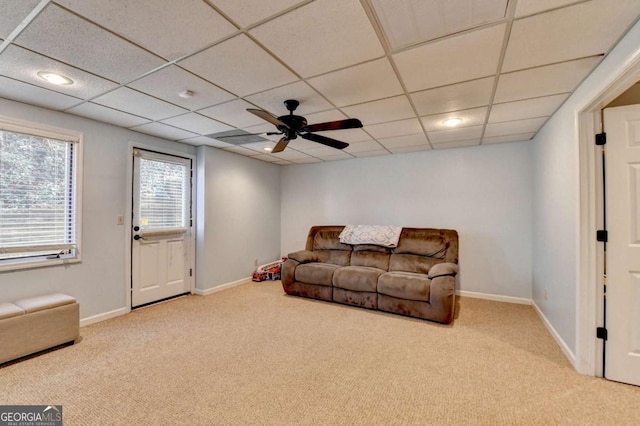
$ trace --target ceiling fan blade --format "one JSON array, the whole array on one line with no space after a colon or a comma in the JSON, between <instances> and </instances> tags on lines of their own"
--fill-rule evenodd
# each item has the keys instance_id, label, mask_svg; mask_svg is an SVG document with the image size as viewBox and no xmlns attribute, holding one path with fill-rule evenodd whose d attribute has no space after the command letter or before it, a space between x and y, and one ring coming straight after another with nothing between
<instances>
[{"instance_id":1,"label":"ceiling fan blade","mask_svg":"<svg viewBox=\"0 0 640 426\"><path fill-rule=\"evenodd\" d=\"M360 120L352 118L348 119L322 123L314 124L306 126L303 130L305 131L312 132L331 130L350 129L364 127Z\"/></svg>"},{"instance_id":2,"label":"ceiling fan blade","mask_svg":"<svg viewBox=\"0 0 640 426\"><path fill-rule=\"evenodd\" d=\"M310 133L300 134L302 138L316 142L320 143L327 146L338 149L343 149L349 146L349 144L344 142L340 141L334 139L319 135Z\"/></svg>"},{"instance_id":3,"label":"ceiling fan blade","mask_svg":"<svg viewBox=\"0 0 640 426\"><path fill-rule=\"evenodd\" d=\"M289 141L290 140L285 137L284 137L280 139L280 140L275 146L272 150L271 153L277 153L281 152L285 149L289 142Z\"/></svg>"},{"instance_id":4,"label":"ceiling fan blade","mask_svg":"<svg viewBox=\"0 0 640 426\"><path fill-rule=\"evenodd\" d=\"M234 138L236 137L257 136L262 136L279 135L284 134L281 132L263 132L259 133L249 133L230 135L217 136L216 139Z\"/></svg>"},{"instance_id":5,"label":"ceiling fan blade","mask_svg":"<svg viewBox=\"0 0 640 426\"><path fill-rule=\"evenodd\" d=\"M267 111L259 109L248 108L247 111L273 124L278 128L283 127L289 129L288 125L278 119L278 117Z\"/></svg>"}]
</instances>

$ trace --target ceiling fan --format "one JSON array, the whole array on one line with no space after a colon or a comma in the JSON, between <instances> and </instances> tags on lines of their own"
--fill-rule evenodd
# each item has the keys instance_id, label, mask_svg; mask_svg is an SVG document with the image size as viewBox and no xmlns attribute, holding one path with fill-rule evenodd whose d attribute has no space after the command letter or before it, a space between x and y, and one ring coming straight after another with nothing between
<instances>
[{"instance_id":1,"label":"ceiling fan","mask_svg":"<svg viewBox=\"0 0 640 426\"><path fill-rule=\"evenodd\" d=\"M290 99L283 101L289 113L288 115L277 116L265 110L248 108L247 111L276 126L278 132L270 132L265 135L271 135L279 134L284 135L270 152L277 153L283 151L286 147L290 140L296 139L299 136L305 139L319 143L337 149L343 149L349 146L349 144L338 140L315 134L312 132L358 128L363 126L360 120L351 118L349 119L313 124L308 124L306 118L292 114L300 104L297 100Z\"/></svg>"}]
</instances>

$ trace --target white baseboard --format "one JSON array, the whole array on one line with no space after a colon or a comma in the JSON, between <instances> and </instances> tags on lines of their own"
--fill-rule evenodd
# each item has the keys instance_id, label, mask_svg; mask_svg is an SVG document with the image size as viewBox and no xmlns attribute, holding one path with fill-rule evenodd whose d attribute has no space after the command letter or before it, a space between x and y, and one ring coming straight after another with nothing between
<instances>
[{"instance_id":1,"label":"white baseboard","mask_svg":"<svg viewBox=\"0 0 640 426\"><path fill-rule=\"evenodd\" d=\"M456 290L456 295L464 297L474 298L495 301L511 303L529 305L533 304L531 299L515 297L483 293L473 292L461 290Z\"/></svg>"},{"instance_id":2,"label":"white baseboard","mask_svg":"<svg viewBox=\"0 0 640 426\"><path fill-rule=\"evenodd\" d=\"M541 310L534 301L531 301L531 304L545 326L561 349L564 354L574 368L577 370L576 365L576 359L575 355L554 328Z\"/></svg>"},{"instance_id":3,"label":"white baseboard","mask_svg":"<svg viewBox=\"0 0 640 426\"><path fill-rule=\"evenodd\" d=\"M224 284L211 288L205 290L199 289L194 289L193 294L205 296L234 287L251 282L252 278L248 277L239 280Z\"/></svg>"},{"instance_id":4,"label":"white baseboard","mask_svg":"<svg viewBox=\"0 0 640 426\"><path fill-rule=\"evenodd\" d=\"M92 324L113 318L129 313L131 310L128 308L120 308L115 310L96 315L90 317L84 318L80 320L80 327L86 326Z\"/></svg>"}]
</instances>

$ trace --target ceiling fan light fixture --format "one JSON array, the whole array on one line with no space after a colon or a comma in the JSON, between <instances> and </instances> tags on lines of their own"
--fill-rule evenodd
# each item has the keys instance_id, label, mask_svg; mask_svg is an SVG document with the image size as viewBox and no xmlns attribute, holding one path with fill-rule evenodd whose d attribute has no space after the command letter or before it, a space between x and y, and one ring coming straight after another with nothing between
<instances>
[{"instance_id":1,"label":"ceiling fan light fixture","mask_svg":"<svg viewBox=\"0 0 640 426\"><path fill-rule=\"evenodd\" d=\"M44 80L50 83L58 85L69 85L73 84L73 80L67 77L57 73L46 71L40 71L36 74Z\"/></svg>"},{"instance_id":2,"label":"ceiling fan light fixture","mask_svg":"<svg viewBox=\"0 0 640 426\"><path fill-rule=\"evenodd\" d=\"M270 152L274 149L271 147L265 147L264 150Z\"/></svg>"},{"instance_id":3,"label":"ceiling fan light fixture","mask_svg":"<svg viewBox=\"0 0 640 426\"><path fill-rule=\"evenodd\" d=\"M456 127L461 124L463 120L460 118L451 118L446 120L445 120L442 122L444 126L451 127Z\"/></svg>"}]
</instances>

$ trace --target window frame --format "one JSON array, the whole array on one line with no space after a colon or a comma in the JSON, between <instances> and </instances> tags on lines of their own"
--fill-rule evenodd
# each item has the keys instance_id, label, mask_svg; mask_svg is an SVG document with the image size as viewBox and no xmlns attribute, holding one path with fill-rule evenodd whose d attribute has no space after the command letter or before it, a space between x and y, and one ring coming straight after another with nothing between
<instances>
[{"instance_id":1,"label":"window frame","mask_svg":"<svg viewBox=\"0 0 640 426\"><path fill-rule=\"evenodd\" d=\"M82 132L66 129L0 116L0 131L7 131L66 141L75 144L72 153L73 204L75 211L75 225L76 247L72 254L51 259L46 256L36 256L29 258L19 258L0 260L0 272L71 264L82 262L82 204L83 162L83 151L84 141Z\"/></svg>"}]
</instances>

